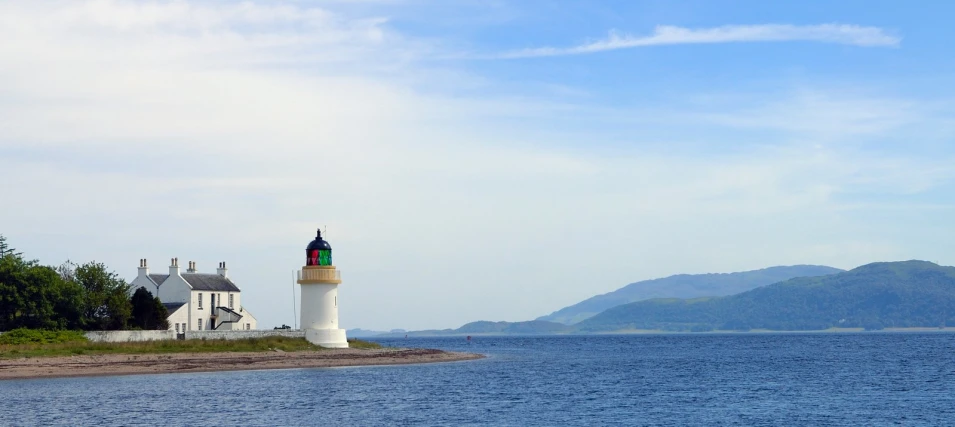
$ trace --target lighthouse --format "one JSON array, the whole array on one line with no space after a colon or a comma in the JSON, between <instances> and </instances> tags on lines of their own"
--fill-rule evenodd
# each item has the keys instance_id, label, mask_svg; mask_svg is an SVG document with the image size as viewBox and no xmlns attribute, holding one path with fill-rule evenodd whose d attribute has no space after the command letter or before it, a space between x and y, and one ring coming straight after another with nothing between
<instances>
[{"instance_id":1,"label":"lighthouse","mask_svg":"<svg viewBox=\"0 0 955 427\"><path fill-rule=\"evenodd\" d=\"M329 243L323 239L319 228L316 238L310 242L306 249L306 264L299 272L297 281L301 288L301 324L307 340L312 343L327 348L348 348L345 330L340 328L338 322L338 286L341 282L340 273L332 263L332 249Z\"/></svg>"}]
</instances>

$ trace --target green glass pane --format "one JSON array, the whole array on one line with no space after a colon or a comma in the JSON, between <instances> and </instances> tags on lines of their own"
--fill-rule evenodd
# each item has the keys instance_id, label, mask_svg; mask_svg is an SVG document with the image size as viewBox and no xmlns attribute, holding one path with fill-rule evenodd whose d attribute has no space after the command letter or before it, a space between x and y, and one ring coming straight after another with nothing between
<instances>
[{"instance_id":1,"label":"green glass pane","mask_svg":"<svg viewBox=\"0 0 955 427\"><path fill-rule=\"evenodd\" d=\"M332 265L331 250L319 250L319 265L328 266Z\"/></svg>"}]
</instances>

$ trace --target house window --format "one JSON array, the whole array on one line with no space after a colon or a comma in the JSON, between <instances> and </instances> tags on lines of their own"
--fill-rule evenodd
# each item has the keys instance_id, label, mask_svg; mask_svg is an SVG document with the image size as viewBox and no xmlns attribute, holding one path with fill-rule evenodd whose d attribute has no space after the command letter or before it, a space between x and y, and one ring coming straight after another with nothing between
<instances>
[{"instance_id":1,"label":"house window","mask_svg":"<svg viewBox=\"0 0 955 427\"><path fill-rule=\"evenodd\" d=\"M202 331L202 323L203 323L202 319L198 319L197 322L197 326L198 330Z\"/></svg>"},{"instance_id":2,"label":"house window","mask_svg":"<svg viewBox=\"0 0 955 427\"><path fill-rule=\"evenodd\" d=\"M202 293L198 293L198 309L201 310L203 309L202 304Z\"/></svg>"},{"instance_id":3,"label":"house window","mask_svg":"<svg viewBox=\"0 0 955 427\"><path fill-rule=\"evenodd\" d=\"M248 323L245 324L246 328L244 329L249 330L250 330L250 324Z\"/></svg>"},{"instance_id":4,"label":"house window","mask_svg":"<svg viewBox=\"0 0 955 427\"><path fill-rule=\"evenodd\" d=\"M177 334L179 333L180 329L180 325L179 323L175 323L175 329Z\"/></svg>"},{"instance_id":5,"label":"house window","mask_svg":"<svg viewBox=\"0 0 955 427\"><path fill-rule=\"evenodd\" d=\"M234 295L230 294L229 295L229 300L228 305L230 309L233 309L234 307Z\"/></svg>"}]
</instances>

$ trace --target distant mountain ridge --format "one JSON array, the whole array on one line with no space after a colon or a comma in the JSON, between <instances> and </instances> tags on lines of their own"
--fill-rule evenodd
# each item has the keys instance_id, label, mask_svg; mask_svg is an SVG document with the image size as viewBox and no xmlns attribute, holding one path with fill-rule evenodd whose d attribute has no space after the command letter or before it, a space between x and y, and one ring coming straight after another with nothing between
<instances>
[{"instance_id":1,"label":"distant mountain ridge","mask_svg":"<svg viewBox=\"0 0 955 427\"><path fill-rule=\"evenodd\" d=\"M644 329L684 331L769 329L774 330L817 330L835 327L852 327L870 329L881 329L887 327L922 327L955 326L955 267L944 267L930 262L914 261L871 263L846 272L825 276L796 278L727 297L688 299L655 299L631 303L614 307L575 325L575 330L585 333Z\"/></svg>"},{"instance_id":2,"label":"distant mountain ridge","mask_svg":"<svg viewBox=\"0 0 955 427\"><path fill-rule=\"evenodd\" d=\"M813 277L829 275L845 271L837 268L817 265L795 265L793 266L778 266L757 270L733 273L683 274L632 283L612 292L595 296L536 319L540 321L556 322L568 325L577 323L596 315L608 309L628 303L655 298L691 298L727 296L798 277Z\"/></svg>"}]
</instances>

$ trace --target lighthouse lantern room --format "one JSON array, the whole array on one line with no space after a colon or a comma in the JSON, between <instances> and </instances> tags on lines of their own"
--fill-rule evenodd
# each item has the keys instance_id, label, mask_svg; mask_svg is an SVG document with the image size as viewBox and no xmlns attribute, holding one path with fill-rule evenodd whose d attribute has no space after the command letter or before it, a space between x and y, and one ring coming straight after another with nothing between
<instances>
[{"instance_id":1,"label":"lighthouse lantern room","mask_svg":"<svg viewBox=\"0 0 955 427\"><path fill-rule=\"evenodd\" d=\"M298 274L298 282L301 288L301 324L306 333L306 338L309 342L323 347L334 348L348 348L345 330L340 328L338 322L338 286L341 282L340 273L332 263L332 249L329 243L322 238L320 229L316 237L306 248L306 263Z\"/></svg>"}]
</instances>

